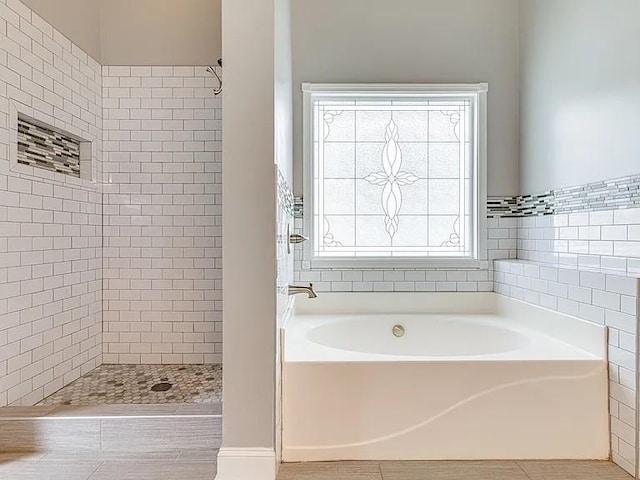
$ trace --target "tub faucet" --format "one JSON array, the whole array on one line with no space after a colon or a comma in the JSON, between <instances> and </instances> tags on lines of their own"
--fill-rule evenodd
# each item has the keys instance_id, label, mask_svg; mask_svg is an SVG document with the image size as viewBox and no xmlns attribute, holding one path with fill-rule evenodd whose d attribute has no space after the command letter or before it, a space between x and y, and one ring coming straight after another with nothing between
<instances>
[{"instance_id":1,"label":"tub faucet","mask_svg":"<svg viewBox=\"0 0 640 480\"><path fill-rule=\"evenodd\" d=\"M302 293L307 294L310 299L318 297L313 287L313 284L310 283L308 287L304 286L288 285L288 295L304 294Z\"/></svg>"}]
</instances>

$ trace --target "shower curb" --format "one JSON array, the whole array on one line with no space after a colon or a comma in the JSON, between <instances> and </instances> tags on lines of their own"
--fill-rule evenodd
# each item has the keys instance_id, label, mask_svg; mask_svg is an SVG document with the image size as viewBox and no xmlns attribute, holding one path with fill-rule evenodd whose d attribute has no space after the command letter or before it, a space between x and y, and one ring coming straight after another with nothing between
<instances>
[{"instance_id":1,"label":"shower curb","mask_svg":"<svg viewBox=\"0 0 640 480\"><path fill-rule=\"evenodd\" d=\"M222 433L222 412L220 404L176 404L170 405L112 405L81 407L8 407L0 409L0 453L165 453L178 452L186 449L215 450L220 449Z\"/></svg>"}]
</instances>

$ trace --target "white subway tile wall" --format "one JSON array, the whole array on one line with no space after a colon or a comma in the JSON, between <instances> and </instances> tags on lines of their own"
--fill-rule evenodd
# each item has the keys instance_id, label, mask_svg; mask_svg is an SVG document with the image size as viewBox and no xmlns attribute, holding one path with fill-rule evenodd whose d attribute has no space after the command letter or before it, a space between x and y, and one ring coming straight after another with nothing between
<instances>
[{"instance_id":1,"label":"white subway tile wall","mask_svg":"<svg viewBox=\"0 0 640 480\"><path fill-rule=\"evenodd\" d=\"M609 326L610 401L611 405L612 450L613 460L634 475L636 466L636 437L638 429L637 408L638 392L637 388L638 302L638 277L640 273L640 208L633 206L638 197L632 196L627 203L632 208L592 211L586 209L575 212L544 216L518 218L518 262L496 262L495 290L500 293Z\"/></svg>"},{"instance_id":2,"label":"white subway tile wall","mask_svg":"<svg viewBox=\"0 0 640 480\"><path fill-rule=\"evenodd\" d=\"M293 233L294 220L293 213L293 195L292 190L287 180L278 166L276 166L277 201L277 237L276 242L277 248L276 257L277 273L276 277L277 285L277 292L278 326L280 327L289 307L290 296L288 294L288 286L294 282L294 260L293 249L289 247L289 241L288 234Z\"/></svg>"},{"instance_id":3,"label":"white subway tile wall","mask_svg":"<svg viewBox=\"0 0 640 480\"><path fill-rule=\"evenodd\" d=\"M518 219L518 258L547 263L579 267L600 268L632 273L640 274L640 207L623 209L598 211L585 211L573 213L523 218Z\"/></svg>"},{"instance_id":4,"label":"white subway tile wall","mask_svg":"<svg viewBox=\"0 0 640 480\"><path fill-rule=\"evenodd\" d=\"M0 0L0 405L32 405L99 365L102 360L102 208L100 186L100 163L102 159L102 83L101 66L41 18L17 0ZM12 109L93 142L94 184L66 175L23 165L11 165L11 131L16 129Z\"/></svg>"},{"instance_id":5,"label":"white subway tile wall","mask_svg":"<svg viewBox=\"0 0 640 480\"><path fill-rule=\"evenodd\" d=\"M221 143L222 99L213 95L215 80L203 67L103 67L104 139L104 363L145 364L220 363L222 358L222 149Z\"/></svg>"},{"instance_id":6,"label":"white subway tile wall","mask_svg":"<svg viewBox=\"0 0 640 480\"><path fill-rule=\"evenodd\" d=\"M301 283L313 283L315 288L321 292L434 292L456 292L493 291L493 260L516 258L518 218L488 218L487 223L487 235L488 261L479 269L427 269L423 268L369 269L348 268L334 269L311 268L309 261L303 259L303 245L297 245L295 251L295 281ZM295 231L305 235L303 218L295 218Z\"/></svg>"},{"instance_id":7,"label":"white subway tile wall","mask_svg":"<svg viewBox=\"0 0 640 480\"><path fill-rule=\"evenodd\" d=\"M636 412L637 374L636 362L638 333L638 277L624 273L614 274L606 270L589 270L522 260L501 260L495 262L495 290L499 293L609 327L609 363L612 455L615 462L634 475L637 422Z\"/></svg>"},{"instance_id":8,"label":"white subway tile wall","mask_svg":"<svg viewBox=\"0 0 640 480\"><path fill-rule=\"evenodd\" d=\"M288 247L288 233L291 233L293 224L293 195L291 187L278 165L276 179L278 195L277 216L277 249L276 253L277 269L277 321L276 344L276 391L281 391L282 387L281 351L282 347L282 328L291 305L288 293L288 285L293 283L293 256ZM282 400L281 396L276 396L276 431L281 431L282 425L281 404ZM276 435L276 458L281 459L281 435Z\"/></svg>"}]
</instances>

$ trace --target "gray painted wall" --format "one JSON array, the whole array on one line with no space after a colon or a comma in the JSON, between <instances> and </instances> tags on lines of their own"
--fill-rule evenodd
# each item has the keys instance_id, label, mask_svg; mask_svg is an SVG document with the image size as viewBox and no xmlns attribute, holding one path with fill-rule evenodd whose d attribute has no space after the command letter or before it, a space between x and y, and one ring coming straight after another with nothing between
<instances>
[{"instance_id":1,"label":"gray painted wall","mask_svg":"<svg viewBox=\"0 0 640 480\"><path fill-rule=\"evenodd\" d=\"M291 19L291 0L279 0L275 3L277 8L275 29L276 41L275 87L276 131L276 162L290 186L292 182L293 152L292 97L292 68Z\"/></svg>"},{"instance_id":2,"label":"gray painted wall","mask_svg":"<svg viewBox=\"0 0 640 480\"><path fill-rule=\"evenodd\" d=\"M223 0L225 79L223 130L224 197L223 262L226 268L223 280L224 325L223 382L224 396L223 448L274 448L275 406L276 318L276 262L275 107L274 103L275 81L275 0ZM219 478L227 478L224 472L219 471Z\"/></svg>"},{"instance_id":3,"label":"gray painted wall","mask_svg":"<svg viewBox=\"0 0 640 480\"><path fill-rule=\"evenodd\" d=\"M212 65L221 55L221 0L21 0L27 5L103 65Z\"/></svg>"},{"instance_id":4,"label":"gray painted wall","mask_svg":"<svg viewBox=\"0 0 640 480\"><path fill-rule=\"evenodd\" d=\"M102 64L107 65L213 65L221 55L221 0L103 0L102 9Z\"/></svg>"},{"instance_id":5,"label":"gray painted wall","mask_svg":"<svg viewBox=\"0 0 640 480\"><path fill-rule=\"evenodd\" d=\"M100 14L101 0L20 0L61 32L93 58L100 61L101 57Z\"/></svg>"},{"instance_id":6,"label":"gray painted wall","mask_svg":"<svg viewBox=\"0 0 640 480\"><path fill-rule=\"evenodd\" d=\"M294 82L294 162L296 194L302 191L302 97L299 86L303 82L489 82L489 193L509 195L518 193L517 51L518 29L518 1L513 0L328 0L294 0L292 5L293 68Z\"/></svg>"},{"instance_id":7,"label":"gray painted wall","mask_svg":"<svg viewBox=\"0 0 640 480\"><path fill-rule=\"evenodd\" d=\"M614 178L640 172L640 2L632 0L522 0L520 23L521 129L520 183L522 193L540 192L548 189Z\"/></svg>"}]
</instances>

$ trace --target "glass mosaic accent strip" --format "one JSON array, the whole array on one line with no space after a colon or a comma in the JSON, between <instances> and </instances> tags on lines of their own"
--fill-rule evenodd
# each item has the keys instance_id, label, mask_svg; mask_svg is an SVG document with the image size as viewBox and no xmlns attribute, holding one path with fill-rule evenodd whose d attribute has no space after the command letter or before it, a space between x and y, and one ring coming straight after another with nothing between
<instances>
[{"instance_id":1,"label":"glass mosaic accent strip","mask_svg":"<svg viewBox=\"0 0 640 480\"><path fill-rule=\"evenodd\" d=\"M293 214L294 218L303 218L304 216L304 205L303 196L295 196L294 199L293 210Z\"/></svg>"},{"instance_id":2,"label":"glass mosaic accent strip","mask_svg":"<svg viewBox=\"0 0 640 480\"><path fill-rule=\"evenodd\" d=\"M509 197L489 197L487 200L487 208L488 218L496 218L500 217L513 218L529 216L550 215L555 213L553 198L553 192L547 192L539 195L529 195Z\"/></svg>"},{"instance_id":3,"label":"glass mosaic accent strip","mask_svg":"<svg viewBox=\"0 0 640 480\"><path fill-rule=\"evenodd\" d=\"M555 207L558 213L566 213L584 211L610 210L614 209L635 207L640 206L640 174L625 177L587 184L580 186L566 188L554 191Z\"/></svg>"},{"instance_id":4,"label":"glass mosaic accent strip","mask_svg":"<svg viewBox=\"0 0 640 480\"><path fill-rule=\"evenodd\" d=\"M472 148L473 126L472 102L467 98L387 99L318 99L313 102L314 190L315 255L321 257L384 256L469 256L472 245Z\"/></svg>"},{"instance_id":5,"label":"glass mosaic accent strip","mask_svg":"<svg viewBox=\"0 0 640 480\"><path fill-rule=\"evenodd\" d=\"M509 197L492 197L488 199L488 218L507 217L523 217L592 211L611 210L636 207L640 206L640 174L625 177L559 189L537 194Z\"/></svg>"},{"instance_id":6,"label":"glass mosaic accent strip","mask_svg":"<svg viewBox=\"0 0 640 480\"><path fill-rule=\"evenodd\" d=\"M278 201L280 206L290 215L294 216L295 206L295 202L293 193L286 179L279 168L277 168L277 187Z\"/></svg>"},{"instance_id":7,"label":"glass mosaic accent strip","mask_svg":"<svg viewBox=\"0 0 640 480\"><path fill-rule=\"evenodd\" d=\"M80 178L80 141L65 134L20 116L18 120L18 163L21 164L44 169Z\"/></svg>"}]
</instances>

